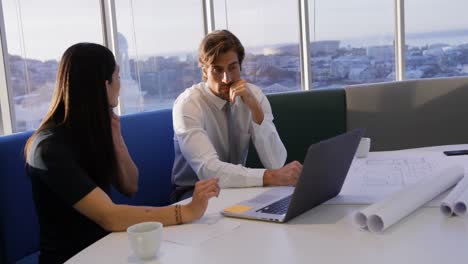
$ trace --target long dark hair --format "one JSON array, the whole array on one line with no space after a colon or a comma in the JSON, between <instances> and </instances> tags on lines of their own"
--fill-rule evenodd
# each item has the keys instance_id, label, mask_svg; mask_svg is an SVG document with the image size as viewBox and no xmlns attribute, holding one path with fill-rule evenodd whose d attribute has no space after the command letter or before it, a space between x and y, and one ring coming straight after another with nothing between
<instances>
[{"instance_id":1,"label":"long dark hair","mask_svg":"<svg viewBox=\"0 0 468 264\"><path fill-rule=\"evenodd\" d=\"M116 61L111 51L103 46L91 43L78 43L68 48L63 55L59 66L54 93L49 110L36 132L30 137L25 147L26 158L32 142L39 132L58 128L63 129L66 141L78 155L79 165L85 170L98 186L107 191L113 181L117 171L116 157L112 139L110 107L107 96L106 81L112 82L112 75L116 67Z\"/></svg>"}]
</instances>

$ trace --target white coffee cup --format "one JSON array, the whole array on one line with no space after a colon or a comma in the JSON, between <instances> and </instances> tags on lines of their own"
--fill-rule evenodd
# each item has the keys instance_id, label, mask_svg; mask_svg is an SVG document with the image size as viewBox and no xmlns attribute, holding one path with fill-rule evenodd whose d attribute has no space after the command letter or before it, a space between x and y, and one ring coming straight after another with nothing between
<instances>
[{"instance_id":1,"label":"white coffee cup","mask_svg":"<svg viewBox=\"0 0 468 264\"><path fill-rule=\"evenodd\" d=\"M359 158L363 158L367 157L370 149L371 139L369 138L361 138L359 145L356 152L356 157Z\"/></svg>"},{"instance_id":2,"label":"white coffee cup","mask_svg":"<svg viewBox=\"0 0 468 264\"><path fill-rule=\"evenodd\" d=\"M137 224L128 227L127 230L128 238L133 251L139 258L144 259L150 259L155 257L161 245L162 239L162 233L163 227L162 223L158 222L145 222Z\"/></svg>"}]
</instances>

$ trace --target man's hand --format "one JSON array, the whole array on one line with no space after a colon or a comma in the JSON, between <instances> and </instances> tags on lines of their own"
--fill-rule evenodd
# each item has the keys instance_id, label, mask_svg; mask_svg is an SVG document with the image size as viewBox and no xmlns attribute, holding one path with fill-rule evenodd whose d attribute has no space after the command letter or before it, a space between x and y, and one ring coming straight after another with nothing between
<instances>
[{"instance_id":1,"label":"man's hand","mask_svg":"<svg viewBox=\"0 0 468 264\"><path fill-rule=\"evenodd\" d=\"M207 180L203 180L196 182L192 200L191 202L182 208L182 220L185 222L190 222L197 219L201 218L206 210L208 203L209 199L213 197L218 196L220 191L220 188L218 184L219 180L218 178L212 178Z\"/></svg>"},{"instance_id":2,"label":"man's hand","mask_svg":"<svg viewBox=\"0 0 468 264\"><path fill-rule=\"evenodd\" d=\"M299 176L302 171L302 167L303 167L301 163L297 161L293 161L278 169L269 169L265 171L263 178L263 185L266 186L268 185L277 186L296 185Z\"/></svg>"},{"instance_id":3,"label":"man's hand","mask_svg":"<svg viewBox=\"0 0 468 264\"><path fill-rule=\"evenodd\" d=\"M246 81L241 79L235 82L231 85L230 90L229 98L231 103L235 103L235 97L240 96L244 103L249 106L256 103L256 99L247 86L247 82Z\"/></svg>"},{"instance_id":4,"label":"man's hand","mask_svg":"<svg viewBox=\"0 0 468 264\"><path fill-rule=\"evenodd\" d=\"M247 107L249 108L252 114L253 121L260 125L263 121L264 116L263 111L258 101L250 90L247 86L247 82L241 79L233 83L230 88L230 93L229 98L232 105L235 101L235 98L239 96Z\"/></svg>"}]
</instances>

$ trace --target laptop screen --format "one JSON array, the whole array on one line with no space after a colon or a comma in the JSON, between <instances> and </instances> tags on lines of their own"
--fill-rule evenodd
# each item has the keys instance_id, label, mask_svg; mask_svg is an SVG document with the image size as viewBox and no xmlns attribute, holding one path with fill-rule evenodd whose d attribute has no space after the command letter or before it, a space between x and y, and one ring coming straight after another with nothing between
<instances>
[{"instance_id":1,"label":"laptop screen","mask_svg":"<svg viewBox=\"0 0 468 264\"><path fill-rule=\"evenodd\" d=\"M342 187L364 131L363 129L356 129L351 131L323 141L317 143L310 146L304 160L303 169L298 181L285 218L286 221L338 195Z\"/></svg>"}]
</instances>

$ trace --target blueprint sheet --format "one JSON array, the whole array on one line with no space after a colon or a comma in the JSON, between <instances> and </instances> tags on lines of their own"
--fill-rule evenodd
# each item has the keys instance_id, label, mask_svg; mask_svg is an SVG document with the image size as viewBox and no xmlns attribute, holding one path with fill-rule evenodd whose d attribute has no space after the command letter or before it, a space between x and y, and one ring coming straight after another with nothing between
<instances>
[{"instance_id":1,"label":"blueprint sheet","mask_svg":"<svg viewBox=\"0 0 468 264\"><path fill-rule=\"evenodd\" d=\"M453 164L442 152L426 151L386 151L384 152L371 152L367 158L355 158L350 168L346 179L342 189L338 196L327 202L327 204L369 204L380 201L385 197L421 180L433 174L437 171ZM428 206L439 206L441 197L431 202Z\"/></svg>"}]
</instances>

